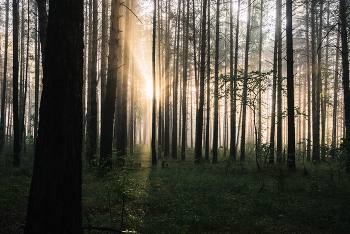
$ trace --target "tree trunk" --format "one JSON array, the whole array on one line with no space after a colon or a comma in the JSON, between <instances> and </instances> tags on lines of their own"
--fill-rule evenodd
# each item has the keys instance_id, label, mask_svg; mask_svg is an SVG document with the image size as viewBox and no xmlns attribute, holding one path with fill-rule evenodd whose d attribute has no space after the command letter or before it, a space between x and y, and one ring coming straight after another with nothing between
<instances>
[{"instance_id":1,"label":"tree trunk","mask_svg":"<svg viewBox=\"0 0 350 234\"><path fill-rule=\"evenodd\" d=\"M278 66L277 77L277 162L280 163L282 162L282 114L283 116L282 109L282 79L283 81L282 72L282 33L281 29L282 21L282 2L281 0L277 0L276 4L276 8L277 14L276 13L277 33L277 57L278 63L277 61Z\"/></svg>"},{"instance_id":2,"label":"tree trunk","mask_svg":"<svg viewBox=\"0 0 350 234\"><path fill-rule=\"evenodd\" d=\"M156 32L156 0L154 0L153 20L153 25L152 54L152 74L153 86L152 105L152 138L151 142L152 160L152 165L157 165L156 145L155 143L156 137L156 103L155 92L156 88L155 81L156 83L155 74L155 62Z\"/></svg>"},{"instance_id":3,"label":"tree trunk","mask_svg":"<svg viewBox=\"0 0 350 234\"><path fill-rule=\"evenodd\" d=\"M187 96L187 84L188 64L188 51L189 31L189 0L187 0L186 21L186 26L184 52L184 57L183 78L183 92L182 111L183 115L182 122L183 120L182 129L182 144L181 159L185 161L186 156L185 151L186 150L187 126L186 120L187 112L186 102Z\"/></svg>"},{"instance_id":4,"label":"tree trunk","mask_svg":"<svg viewBox=\"0 0 350 234\"><path fill-rule=\"evenodd\" d=\"M45 57L46 45L46 35L47 23L48 19L46 7L46 0L37 0L39 19L39 31L41 47L42 59L42 64L44 64L46 56Z\"/></svg>"},{"instance_id":5,"label":"tree trunk","mask_svg":"<svg viewBox=\"0 0 350 234\"><path fill-rule=\"evenodd\" d=\"M292 0L287 0L286 5L286 26L287 48L287 88L288 122L288 148L287 167L291 169L295 169L295 136L294 115L294 81L293 74L294 76L293 69L293 45L292 22L292 13L293 9L292 4Z\"/></svg>"},{"instance_id":6,"label":"tree trunk","mask_svg":"<svg viewBox=\"0 0 350 234\"><path fill-rule=\"evenodd\" d=\"M315 117L318 118L318 125L320 128L320 112L322 112L321 107L322 109L322 103L321 95L323 95L322 88L322 69L321 71L322 65L322 42L323 36L322 38L323 20L323 1L321 1L320 8L320 13L319 20L320 18L318 33L318 37L317 42L318 40L317 47L318 45L317 52L318 56L317 73L317 108L316 112L318 116ZM325 130L323 125L321 122L322 129L321 136ZM323 144L321 146L319 142L319 148L323 148ZM325 159L323 154L323 157L321 157L321 161ZM320 130L318 128L318 134ZM319 135L318 137L318 143L319 141Z\"/></svg>"},{"instance_id":7,"label":"tree trunk","mask_svg":"<svg viewBox=\"0 0 350 234\"><path fill-rule=\"evenodd\" d=\"M169 98L170 92L169 93L170 85L170 77L169 73L170 69L170 54L169 50L170 46L170 34L169 36L170 30L170 4L168 3L167 21L166 25L168 33L169 32L166 36L166 45L165 72L165 82L164 86L165 90L164 92L165 98L164 97L165 105L165 111L164 115L165 119L164 130L164 156L167 157L169 156L170 146L169 147L170 142L170 138L169 134L170 134L169 126L170 118L169 114L170 114L169 102Z\"/></svg>"},{"instance_id":8,"label":"tree trunk","mask_svg":"<svg viewBox=\"0 0 350 234\"><path fill-rule=\"evenodd\" d=\"M234 70L234 74L232 78L233 82L231 80L231 130L230 151L230 155L233 161L237 160L236 159L236 153L237 149L235 141L236 135L236 93L237 83L238 61L238 52L239 32L240 4L240 0L238 0L237 11L236 35L235 44L235 49ZM230 61L231 65L230 69L231 77L233 73L233 67L232 62L233 56L229 56L232 57ZM230 36L232 41L233 33L233 29L231 28ZM231 54L233 54L233 45L230 45L231 49ZM233 18L232 13L230 18ZM231 0L231 5L232 3L233 0ZM231 22L231 27L233 27Z\"/></svg>"},{"instance_id":9,"label":"tree trunk","mask_svg":"<svg viewBox=\"0 0 350 234\"><path fill-rule=\"evenodd\" d=\"M84 233L79 228L82 224L82 181L81 177L82 169L81 151L82 147L82 124L83 120L82 107L83 61L83 0L75 0L70 3L50 0L50 17L47 30L47 59L44 64L43 90L40 113L40 123L35 156L34 167L28 202L28 209L24 233Z\"/></svg>"},{"instance_id":10,"label":"tree trunk","mask_svg":"<svg viewBox=\"0 0 350 234\"><path fill-rule=\"evenodd\" d=\"M246 43L245 57L243 85L242 98L243 107L242 120L242 127L241 148L241 161L245 161L245 147L246 121L246 116L247 96L247 92L248 72L248 59L249 51L250 35L251 25L250 27L251 9L251 0L248 0L248 7L247 22Z\"/></svg>"},{"instance_id":11,"label":"tree trunk","mask_svg":"<svg viewBox=\"0 0 350 234\"><path fill-rule=\"evenodd\" d=\"M218 155L217 150L218 152L218 126L219 118L218 113L219 105L218 100L219 102L218 92L219 92L218 88L219 72L219 26L220 19L219 21L220 13L220 0L217 0L216 13L216 29L215 50L215 76L214 97L214 108L213 137L213 156L212 163L215 164L217 163L217 159Z\"/></svg>"},{"instance_id":12,"label":"tree trunk","mask_svg":"<svg viewBox=\"0 0 350 234\"><path fill-rule=\"evenodd\" d=\"M271 117L271 127L270 125L271 130L270 134L269 155L269 163L272 164L274 163L275 137L275 124L276 112L275 114L276 108L276 96L277 76L277 67L278 59L277 61L278 45L278 40L279 34L278 32L280 21L278 21L279 9L278 5L280 5L281 4L277 4L278 1L276 0L276 13L275 32L274 52L273 63L273 81L272 96Z\"/></svg>"},{"instance_id":13,"label":"tree trunk","mask_svg":"<svg viewBox=\"0 0 350 234\"><path fill-rule=\"evenodd\" d=\"M204 92L205 70L205 51L206 45L205 47L206 31L206 16L207 0L203 0L202 20L201 37L201 65L200 82L200 86L199 101L196 118L196 130L195 151L195 162L199 164L202 160L202 140L203 118L203 114L204 96Z\"/></svg>"},{"instance_id":14,"label":"tree trunk","mask_svg":"<svg viewBox=\"0 0 350 234\"><path fill-rule=\"evenodd\" d=\"M313 136L313 140L312 161L319 161L320 159L320 154L319 156L320 151L319 138L319 108L318 110L319 102L318 79L317 75L316 66L316 39L315 16L315 10L316 0L312 0L311 7L311 27L312 31L311 33L312 43L311 48L312 52L312 108Z\"/></svg>"},{"instance_id":15,"label":"tree trunk","mask_svg":"<svg viewBox=\"0 0 350 234\"><path fill-rule=\"evenodd\" d=\"M1 101L1 111L0 130L0 152L1 152L5 142L5 117L6 119L5 110L5 100L6 96L7 76L7 67L8 47L8 31L9 11L9 0L7 0L6 3L6 11L5 30L5 44L4 67L3 84L2 88Z\"/></svg>"},{"instance_id":16,"label":"tree trunk","mask_svg":"<svg viewBox=\"0 0 350 234\"><path fill-rule=\"evenodd\" d=\"M257 147L256 145L257 150L257 154L259 157L260 153L260 149L262 141L262 99L261 84L261 80L259 83L258 106L258 129L257 138L258 136L257 143ZM260 17L259 36L259 64L258 71L261 76L262 64L262 46L263 36L262 32L263 20L264 1L262 0L261 0L260 5Z\"/></svg>"},{"instance_id":17,"label":"tree trunk","mask_svg":"<svg viewBox=\"0 0 350 234\"><path fill-rule=\"evenodd\" d=\"M179 39L180 31L180 18L181 4L181 0L179 0L178 3L178 10L177 29L177 33L176 44L177 42L176 49L176 63L174 60L175 72L175 79L173 85L173 121L172 140L172 157L173 159L177 159L177 114L178 91L178 76L179 56L179 45L180 37Z\"/></svg>"},{"instance_id":18,"label":"tree trunk","mask_svg":"<svg viewBox=\"0 0 350 234\"><path fill-rule=\"evenodd\" d=\"M337 116L338 96L338 87L339 67L339 49L337 49L336 52L335 74L334 79L334 93L333 100L334 98L333 109L333 120L332 139L332 146L333 148L337 147ZM340 40L340 31L341 29L339 24L338 26L337 37L336 48L339 48Z\"/></svg>"},{"instance_id":19,"label":"tree trunk","mask_svg":"<svg viewBox=\"0 0 350 234\"><path fill-rule=\"evenodd\" d=\"M93 19L92 42L92 50L90 80L91 80L90 97L90 102L91 108L90 119L88 127L89 145L87 152L87 158L89 163L92 163L94 156L97 152L97 113L97 100L96 96L97 92L97 25L98 23L97 0L93 0Z\"/></svg>"},{"instance_id":20,"label":"tree trunk","mask_svg":"<svg viewBox=\"0 0 350 234\"><path fill-rule=\"evenodd\" d=\"M106 87L106 94L104 108L102 109L101 130L100 153L100 164L106 162L107 167L111 168L112 164L111 156L112 156L113 129L113 122L115 113L116 91L117 86L118 64L118 60L119 56L118 52L119 42L119 12L120 4L119 0L113 0L111 4L110 29L109 51L108 62L108 73Z\"/></svg>"},{"instance_id":21,"label":"tree trunk","mask_svg":"<svg viewBox=\"0 0 350 234\"><path fill-rule=\"evenodd\" d=\"M210 102L211 104L210 95L210 91L211 71L211 65L210 60L211 56L210 45L210 30L211 26L210 21L210 1L208 1L208 18L207 41L208 44L207 49L207 97L206 99L207 103L206 102L207 106L206 114L207 112L206 122L206 126L205 131L206 129L205 154L205 160L209 162L210 148Z\"/></svg>"},{"instance_id":22,"label":"tree trunk","mask_svg":"<svg viewBox=\"0 0 350 234\"><path fill-rule=\"evenodd\" d=\"M311 104L310 91L311 86L310 77L310 72L309 67L310 69L309 63L310 65L309 57L310 59L309 46L309 1L307 0L306 5L306 58L307 60L306 64L307 68L306 70L307 74L307 86L308 84L307 93L308 100L307 104L308 108L308 112L307 117L308 115L307 122L308 129L307 140L307 150L306 155L307 153L306 160L309 161L310 161L311 157L311 107L310 102Z\"/></svg>"},{"instance_id":23,"label":"tree trunk","mask_svg":"<svg viewBox=\"0 0 350 234\"><path fill-rule=\"evenodd\" d=\"M346 172L350 174L350 102L349 79L349 69L348 50L347 31L347 27L346 0L340 0L340 14L341 30L342 52L343 77L344 100L344 106L345 138L345 144L347 156L346 157Z\"/></svg>"},{"instance_id":24,"label":"tree trunk","mask_svg":"<svg viewBox=\"0 0 350 234\"><path fill-rule=\"evenodd\" d=\"M19 129L18 106L18 73L19 69L18 54L18 35L19 17L18 2L19 1L15 0L12 5L13 5L13 121L14 131L13 158L13 165L14 165L18 166L20 163L20 159L19 154L20 150L19 137Z\"/></svg>"}]
</instances>

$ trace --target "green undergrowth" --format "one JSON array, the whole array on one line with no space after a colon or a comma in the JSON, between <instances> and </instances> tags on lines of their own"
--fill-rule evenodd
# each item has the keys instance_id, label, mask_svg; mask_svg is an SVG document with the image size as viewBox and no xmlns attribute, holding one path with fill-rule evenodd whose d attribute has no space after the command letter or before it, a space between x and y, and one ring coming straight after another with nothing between
<instances>
[{"instance_id":1,"label":"green undergrowth","mask_svg":"<svg viewBox=\"0 0 350 234\"><path fill-rule=\"evenodd\" d=\"M255 162L236 162L229 165L222 158L216 166L206 162L195 164L189 155L187 161L167 159L163 169L161 165L162 160L158 160L158 167L151 166L149 160L149 150L139 149L137 158L127 158L125 167L114 170L103 176L97 174L85 164L83 170L83 227L110 228L138 233L299 233L348 233L350 229L350 179L337 164L316 164L297 165L297 171L290 171L283 165L260 164L261 170L257 170ZM25 217L31 170L30 166L17 168L2 164L0 180L0 233L22 233ZM104 230L85 230L85 233L110 233Z\"/></svg>"}]
</instances>

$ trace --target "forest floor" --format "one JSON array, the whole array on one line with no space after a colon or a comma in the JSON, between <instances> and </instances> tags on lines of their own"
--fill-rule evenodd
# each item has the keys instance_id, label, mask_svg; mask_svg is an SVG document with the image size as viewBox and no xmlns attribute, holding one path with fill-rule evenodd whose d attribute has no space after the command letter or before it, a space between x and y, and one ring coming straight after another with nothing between
<instances>
[{"instance_id":1,"label":"forest floor","mask_svg":"<svg viewBox=\"0 0 350 234\"><path fill-rule=\"evenodd\" d=\"M230 165L221 157L218 164L214 165L206 162L195 165L192 150L187 151L187 161L167 160L163 169L159 159L157 167L152 167L149 162L150 150L145 147L138 147L132 160L127 157L125 168L113 171L102 177L98 176L85 164L83 171L83 226L134 231L134 233L299 233L350 233L350 179L337 164L305 164L305 171L299 162L296 171L290 171L281 165L260 164L260 172L254 163L248 161L243 163L239 162ZM30 182L32 161L29 157L23 159L23 167L11 167L10 159L1 154L0 163L0 233L23 233L28 193ZM85 233L109 233L101 230L86 230Z\"/></svg>"}]
</instances>

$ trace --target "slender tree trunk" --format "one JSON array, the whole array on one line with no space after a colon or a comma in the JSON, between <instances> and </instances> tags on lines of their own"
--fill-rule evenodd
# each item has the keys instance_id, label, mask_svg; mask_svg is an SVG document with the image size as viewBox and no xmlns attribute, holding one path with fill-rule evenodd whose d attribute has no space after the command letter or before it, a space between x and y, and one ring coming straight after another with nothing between
<instances>
[{"instance_id":1,"label":"slender tree trunk","mask_svg":"<svg viewBox=\"0 0 350 234\"><path fill-rule=\"evenodd\" d=\"M307 127L308 125L307 143L307 153L306 160L309 161L310 161L311 157L311 107L310 102L311 104L310 91L311 86L310 77L310 63L309 40L309 1L307 0L306 3L306 57L307 63L306 61L307 70L306 68L307 76L307 82L308 86L307 91L308 102L307 102L308 110Z\"/></svg>"},{"instance_id":2,"label":"slender tree trunk","mask_svg":"<svg viewBox=\"0 0 350 234\"><path fill-rule=\"evenodd\" d=\"M13 121L14 131L13 158L13 165L17 165L16 166L20 165L20 159L19 154L20 150L19 133L19 129L18 106L18 73L19 69L18 56L18 34L19 18L18 1L14 0L12 6L13 4L13 17L12 15L13 21Z\"/></svg>"},{"instance_id":3,"label":"slender tree trunk","mask_svg":"<svg viewBox=\"0 0 350 234\"><path fill-rule=\"evenodd\" d=\"M112 0L111 4L111 8L110 23L111 21L110 30L109 50L108 63L108 73L106 87L106 94L104 108L102 109L101 130L100 153L100 163L106 162L106 167L111 168L112 164L111 156L112 156L113 130L113 122L115 113L116 91L117 85L118 65L119 53L118 55L119 39L119 17L120 0Z\"/></svg>"},{"instance_id":4,"label":"slender tree trunk","mask_svg":"<svg viewBox=\"0 0 350 234\"><path fill-rule=\"evenodd\" d=\"M46 7L46 0L37 0L39 19L39 31L41 47L42 59L42 63L43 65L46 57L45 55L46 47L46 35L47 23L48 19Z\"/></svg>"},{"instance_id":5,"label":"slender tree trunk","mask_svg":"<svg viewBox=\"0 0 350 234\"><path fill-rule=\"evenodd\" d=\"M157 165L156 145L155 141L156 139L156 106L155 89L156 91L155 82L156 82L155 75L156 77L155 70L155 62L156 32L156 0L154 0L153 20L153 30L152 49L152 78L153 82L152 109L152 138L151 142L152 158L152 165Z\"/></svg>"},{"instance_id":6,"label":"slender tree trunk","mask_svg":"<svg viewBox=\"0 0 350 234\"><path fill-rule=\"evenodd\" d=\"M175 79L173 85L173 121L172 142L172 157L173 159L177 159L177 116L178 88L178 76L179 56L179 45L180 37L179 39L180 31L180 24L181 0L179 0L178 3L178 15L177 24L176 53L176 63L174 59L175 65Z\"/></svg>"},{"instance_id":7,"label":"slender tree trunk","mask_svg":"<svg viewBox=\"0 0 350 234\"><path fill-rule=\"evenodd\" d=\"M247 96L247 92L248 72L248 61L250 37L251 25L250 26L251 10L251 0L248 0L248 7L247 22L246 43L245 55L244 74L243 88L242 95L243 108L242 119L242 127L241 148L241 161L245 161L245 150L246 120L246 116Z\"/></svg>"},{"instance_id":8,"label":"slender tree trunk","mask_svg":"<svg viewBox=\"0 0 350 234\"><path fill-rule=\"evenodd\" d=\"M257 140L257 154L259 157L260 153L260 148L262 140L262 99L261 84L261 80L259 83L258 106L258 131L257 135L258 139ZM262 45L263 35L262 33L263 19L264 1L262 0L260 2L260 18L259 37L259 60L258 71L261 76L262 64Z\"/></svg>"},{"instance_id":9,"label":"slender tree trunk","mask_svg":"<svg viewBox=\"0 0 350 234\"><path fill-rule=\"evenodd\" d=\"M239 32L240 0L238 0L237 11L236 35L235 42L234 69L232 64L233 56L231 56L230 61L231 66L230 67L230 71L233 81L233 83L231 80L231 132L230 151L230 155L233 161L237 160L236 159L236 154L237 148L235 143L236 133L236 91L237 83L238 61L238 52ZM231 40L230 44L231 50L231 54L233 55L233 33L232 24L231 22L230 28ZM232 5L233 0L231 0L231 4ZM233 17L231 13L231 15L231 20ZM233 73L232 69L233 70L234 70L234 75ZM231 6L231 10L232 10L232 6Z\"/></svg>"},{"instance_id":10,"label":"slender tree trunk","mask_svg":"<svg viewBox=\"0 0 350 234\"><path fill-rule=\"evenodd\" d=\"M282 162L282 79L283 81L282 72L282 32L281 28L282 20L282 2L281 0L277 0L276 4L277 10L276 18L277 28L277 57L278 62L277 81L277 162L280 163Z\"/></svg>"},{"instance_id":11,"label":"slender tree trunk","mask_svg":"<svg viewBox=\"0 0 350 234\"><path fill-rule=\"evenodd\" d=\"M206 126L205 131L206 129L205 154L205 160L208 161L209 161L210 149L210 102L211 104L210 95L210 88L211 74L210 69L211 71L210 54L210 30L211 26L210 21L210 1L208 1L208 18L207 41L208 44L207 49L207 96L207 107L206 114L207 112L206 122Z\"/></svg>"},{"instance_id":12,"label":"slender tree trunk","mask_svg":"<svg viewBox=\"0 0 350 234\"><path fill-rule=\"evenodd\" d=\"M169 76L170 68L170 54L169 50L170 46L170 34L169 36L170 30L170 17L169 19L170 13L170 4L168 3L167 21L166 25L168 33L166 35L166 46L165 71L165 81L164 88L165 88L164 92L165 98L164 97L165 105L164 103L165 110L164 108L165 112L164 136L164 156L167 157L169 156L170 146L170 131L169 127L170 123L170 115L169 100L170 90L169 92L170 86L170 74Z\"/></svg>"},{"instance_id":13,"label":"slender tree trunk","mask_svg":"<svg viewBox=\"0 0 350 234\"><path fill-rule=\"evenodd\" d=\"M205 47L206 31L206 16L207 0L203 0L202 20L201 45L201 65L200 82L200 86L199 101L196 118L196 130L195 151L195 162L199 164L202 160L202 139L203 119L203 115L204 95L204 91L205 69L205 53L206 45Z\"/></svg>"},{"instance_id":14,"label":"slender tree trunk","mask_svg":"<svg viewBox=\"0 0 350 234\"><path fill-rule=\"evenodd\" d=\"M336 61L335 66L334 85L334 93L333 100L334 98L333 109L333 120L332 139L332 146L333 148L337 147L337 116L338 96L338 87L339 67L339 49L336 49ZM341 28L339 24L338 28L337 37L336 48L339 48L340 44L340 32Z\"/></svg>"},{"instance_id":15,"label":"slender tree trunk","mask_svg":"<svg viewBox=\"0 0 350 234\"><path fill-rule=\"evenodd\" d=\"M350 174L350 102L349 79L349 66L348 53L347 26L347 17L346 0L340 0L340 14L341 30L342 52L343 77L344 100L344 104L345 134L345 144L347 156L346 157L346 172Z\"/></svg>"},{"instance_id":16,"label":"slender tree trunk","mask_svg":"<svg viewBox=\"0 0 350 234\"><path fill-rule=\"evenodd\" d=\"M324 125L323 129L325 129L323 132L322 139L322 145L325 146L326 146L326 130L328 123L327 114L327 101L329 96L328 93L328 80L330 72L329 71L329 67L328 63L329 57L329 34L327 33L326 39L326 49L325 62L325 66L326 70L324 95L323 102L322 121L323 125ZM330 3L328 0L327 5L327 31L328 33L329 29L329 24L330 26L329 19L330 13L329 6L330 8ZM322 154L325 158L326 151L326 149L324 146L322 149Z\"/></svg>"},{"instance_id":17,"label":"slender tree trunk","mask_svg":"<svg viewBox=\"0 0 350 234\"><path fill-rule=\"evenodd\" d=\"M88 162L91 163L94 158L94 156L97 152L97 100L96 96L97 92L97 31L98 17L97 0L93 0L93 19L92 42L92 50L90 80L91 78L90 98L91 98L90 102L91 108L90 119L88 127L89 143L89 147L87 153Z\"/></svg>"},{"instance_id":18,"label":"slender tree trunk","mask_svg":"<svg viewBox=\"0 0 350 234\"><path fill-rule=\"evenodd\" d=\"M292 17L292 10L293 12L292 0L286 0L286 26L287 48L287 88L288 122L288 148L287 167L291 169L295 169L295 136L294 115L294 81L293 74L294 76L293 69L293 50Z\"/></svg>"},{"instance_id":19,"label":"slender tree trunk","mask_svg":"<svg viewBox=\"0 0 350 234\"><path fill-rule=\"evenodd\" d=\"M219 32L220 26L219 28L220 19L219 21L220 13L220 0L217 0L216 13L216 26L215 57L215 76L214 97L214 115L213 144L213 156L212 163L215 164L217 163L218 152L218 129L219 115L218 117L219 101L218 92L219 92L218 88L219 72L219 40L220 42L219 36Z\"/></svg>"},{"instance_id":20,"label":"slender tree trunk","mask_svg":"<svg viewBox=\"0 0 350 234\"><path fill-rule=\"evenodd\" d=\"M276 112L275 114L276 108L276 96L277 76L277 68L278 58L277 60L278 54L277 56L278 50L278 40L279 30L278 32L280 22L278 19L279 11L279 7L278 0L276 0L276 12L275 33L274 51L273 64L273 80L272 97L271 118L271 126L269 150L269 163L272 164L274 163L274 159L275 141L275 124Z\"/></svg>"},{"instance_id":21,"label":"slender tree trunk","mask_svg":"<svg viewBox=\"0 0 350 234\"><path fill-rule=\"evenodd\" d=\"M185 160L186 156L185 151L186 150L187 126L186 120L187 114L187 108L186 104L187 96L187 84L188 64L188 51L189 31L189 1L191 0L187 0L186 21L186 27L185 38L184 43L185 41L184 50L184 58L183 79L183 92L182 111L183 115L182 119L183 123L182 128L182 143L181 160Z\"/></svg>"},{"instance_id":22,"label":"slender tree trunk","mask_svg":"<svg viewBox=\"0 0 350 234\"><path fill-rule=\"evenodd\" d=\"M159 96L158 105L158 157L160 160L162 153L161 155L162 147L162 94L161 96L162 90L162 86L161 59L161 55L160 46L162 42L161 41L160 30L161 32L161 23L162 21L160 19L160 0L158 0L158 10L157 8L158 14L158 93L159 91L158 98Z\"/></svg>"},{"instance_id":23,"label":"slender tree trunk","mask_svg":"<svg viewBox=\"0 0 350 234\"><path fill-rule=\"evenodd\" d=\"M108 25L107 21L108 13L108 4L107 0L102 0L102 17L101 21L102 25L101 52L101 110L104 108L106 92L106 88L107 70L107 60L108 56L107 47L107 31ZM101 119L103 118L101 115Z\"/></svg>"},{"instance_id":24,"label":"slender tree trunk","mask_svg":"<svg viewBox=\"0 0 350 234\"><path fill-rule=\"evenodd\" d=\"M319 156L320 151L319 136L319 108L318 110L319 104L319 100L318 81L319 83L316 68L316 35L315 14L315 10L316 0L312 0L311 7L311 22L312 36L311 34L312 42L311 48L312 52L312 99L313 133L313 139L312 144L313 142L312 159L314 161L319 161L320 159L320 154Z\"/></svg>"},{"instance_id":25,"label":"slender tree trunk","mask_svg":"<svg viewBox=\"0 0 350 234\"><path fill-rule=\"evenodd\" d=\"M5 142L5 117L6 119L5 110L6 88L7 84L7 67L8 47L8 31L9 11L9 0L7 0L6 3L6 10L5 29L5 44L4 67L3 84L2 88L1 101L1 111L0 130L0 152L1 152Z\"/></svg>"}]
</instances>

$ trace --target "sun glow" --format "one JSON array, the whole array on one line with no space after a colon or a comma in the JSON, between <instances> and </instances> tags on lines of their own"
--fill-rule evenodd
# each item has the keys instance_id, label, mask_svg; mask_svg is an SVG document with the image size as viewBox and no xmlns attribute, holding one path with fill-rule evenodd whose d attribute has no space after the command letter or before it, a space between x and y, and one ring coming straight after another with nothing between
<instances>
[{"instance_id":1,"label":"sun glow","mask_svg":"<svg viewBox=\"0 0 350 234\"><path fill-rule=\"evenodd\" d=\"M148 99L152 99L153 93L153 83L151 78L147 78L146 81L146 83L145 92Z\"/></svg>"}]
</instances>

